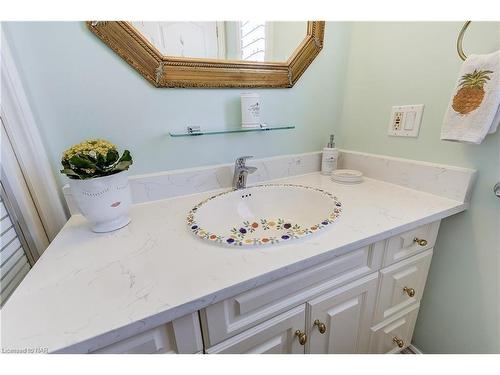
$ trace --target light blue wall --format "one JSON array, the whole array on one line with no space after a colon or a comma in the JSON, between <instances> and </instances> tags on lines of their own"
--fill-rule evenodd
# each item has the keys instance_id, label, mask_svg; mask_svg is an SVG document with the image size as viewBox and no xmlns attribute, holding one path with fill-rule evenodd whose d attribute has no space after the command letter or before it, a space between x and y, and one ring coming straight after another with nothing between
<instances>
[{"instance_id":1,"label":"light blue wall","mask_svg":"<svg viewBox=\"0 0 500 375\"><path fill-rule=\"evenodd\" d=\"M349 24L331 23L326 24L325 47L293 88L253 90L229 89L159 89L152 86L98 39L80 22L3 23L3 28L16 60L54 169L58 170L60 154L69 146L91 136L105 138L131 150L135 161L130 173L137 174L219 163L232 162L238 155L253 155L261 157L318 150L327 142L327 136L339 121L341 108L346 56L345 51ZM184 130L188 124L198 124L207 130L240 124L240 92L257 91L261 95L262 109L261 119L271 125L293 124L297 129L257 134L253 133L174 139L167 135L170 130Z\"/></svg>"},{"instance_id":2,"label":"light blue wall","mask_svg":"<svg viewBox=\"0 0 500 375\"><path fill-rule=\"evenodd\" d=\"M469 353L500 352L500 200L494 196L492 189L495 183L500 180L500 131L490 136L480 146L440 141L440 132L443 117L455 85L461 63L456 51L456 38L463 24L446 22L432 23L380 23L356 23L352 24L345 96L341 126L338 130L341 147L354 150L475 168L479 174L469 210L443 221L435 248L425 295L422 302L414 337L414 343L426 353ZM397 138L387 136L391 105L426 104L419 138ZM500 49L500 23L482 23L472 22L464 40L465 53L488 53Z\"/></svg>"}]
</instances>

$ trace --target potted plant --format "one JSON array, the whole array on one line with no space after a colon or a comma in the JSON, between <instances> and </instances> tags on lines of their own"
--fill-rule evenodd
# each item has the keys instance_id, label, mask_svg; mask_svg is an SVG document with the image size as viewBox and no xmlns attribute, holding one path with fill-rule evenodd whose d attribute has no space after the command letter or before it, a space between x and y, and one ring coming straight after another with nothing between
<instances>
[{"instance_id":1,"label":"potted plant","mask_svg":"<svg viewBox=\"0 0 500 375\"><path fill-rule=\"evenodd\" d=\"M132 158L129 151L125 150L121 157L115 145L105 140L91 139L75 145L65 151L61 161L63 168L61 172L68 177L72 194L80 211L91 223L93 232L109 232L124 227L130 222L129 211L131 204L131 194L128 179L128 169L132 163Z\"/></svg>"}]
</instances>

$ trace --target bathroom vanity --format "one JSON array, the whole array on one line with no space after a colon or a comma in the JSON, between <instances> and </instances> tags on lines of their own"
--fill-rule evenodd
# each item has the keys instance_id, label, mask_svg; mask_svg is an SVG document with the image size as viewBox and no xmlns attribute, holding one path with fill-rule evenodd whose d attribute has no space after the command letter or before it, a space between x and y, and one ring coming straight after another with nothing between
<instances>
[{"instance_id":1,"label":"bathroom vanity","mask_svg":"<svg viewBox=\"0 0 500 375\"><path fill-rule=\"evenodd\" d=\"M211 305L200 311L202 331L207 353L329 353L383 353L394 352L409 345L432 256L432 248L438 232L439 222L434 222L352 251L346 254Z\"/></svg>"},{"instance_id":2,"label":"bathroom vanity","mask_svg":"<svg viewBox=\"0 0 500 375\"><path fill-rule=\"evenodd\" d=\"M171 352L190 353L202 352L211 353L348 353L390 353L397 352L411 343L411 339L432 256L433 248L440 225L437 221L400 234L350 252L346 254L223 300L199 310L200 318L194 313L97 350L97 353Z\"/></svg>"},{"instance_id":3,"label":"bathroom vanity","mask_svg":"<svg viewBox=\"0 0 500 375\"><path fill-rule=\"evenodd\" d=\"M361 170L365 175L364 182L356 185L338 184L319 174L320 153L256 160L257 172L248 178L249 186L259 183L297 184L331 192L342 202L342 214L330 227L312 236L270 246L226 247L195 237L186 224L187 213L200 202L227 189L231 165L177 172L153 181L140 177L130 179L135 203L131 212L132 224L118 231L106 234L91 233L84 217L74 214L2 310L2 347L10 349L41 347L57 353L394 353L410 345L433 254L441 220L467 209L475 174L473 170L346 151L342 151L339 162L342 167ZM184 180L184 196L174 192L172 187L178 188Z\"/></svg>"}]
</instances>

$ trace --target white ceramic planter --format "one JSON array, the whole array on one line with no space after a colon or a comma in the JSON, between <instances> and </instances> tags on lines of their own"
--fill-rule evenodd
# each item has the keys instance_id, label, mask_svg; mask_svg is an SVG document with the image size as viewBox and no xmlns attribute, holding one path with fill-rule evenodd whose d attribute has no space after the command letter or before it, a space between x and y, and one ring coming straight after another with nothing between
<instances>
[{"instance_id":1,"label":"white ceramic planter","mask_svg":"<svg viewBox=\"0 0 500 375\"><path fill-rule=\"evenodd\" d=\"M123 171L113 175L84 180L70 179L69 182L72 194L80 211L91 223L92 227L92 231L100 233L113 231L123 227L130 223L130 217L128 216L131 204L131 193L128 178L128 171Z\"/></svg>"}]
</instances>

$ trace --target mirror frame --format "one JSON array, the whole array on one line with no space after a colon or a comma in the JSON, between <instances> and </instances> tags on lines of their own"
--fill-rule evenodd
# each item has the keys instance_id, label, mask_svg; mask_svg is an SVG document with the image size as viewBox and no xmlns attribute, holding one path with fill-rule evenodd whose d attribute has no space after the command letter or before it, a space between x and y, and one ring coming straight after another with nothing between
<instances>
[{"instance_id":1,"label":"mirror frame","mask_svg":"<svg viewBox=\"0 0 500 375\"><path fill-rule=\"evenodd\" d=\"M180 88L292 88L323 47L325 21L308 21L307 34L289 59L285 62L254 62L165 56L142 35L130 22L122 21L86 21L87 27L155 87Z\"/></svg>"}]
</instances>

